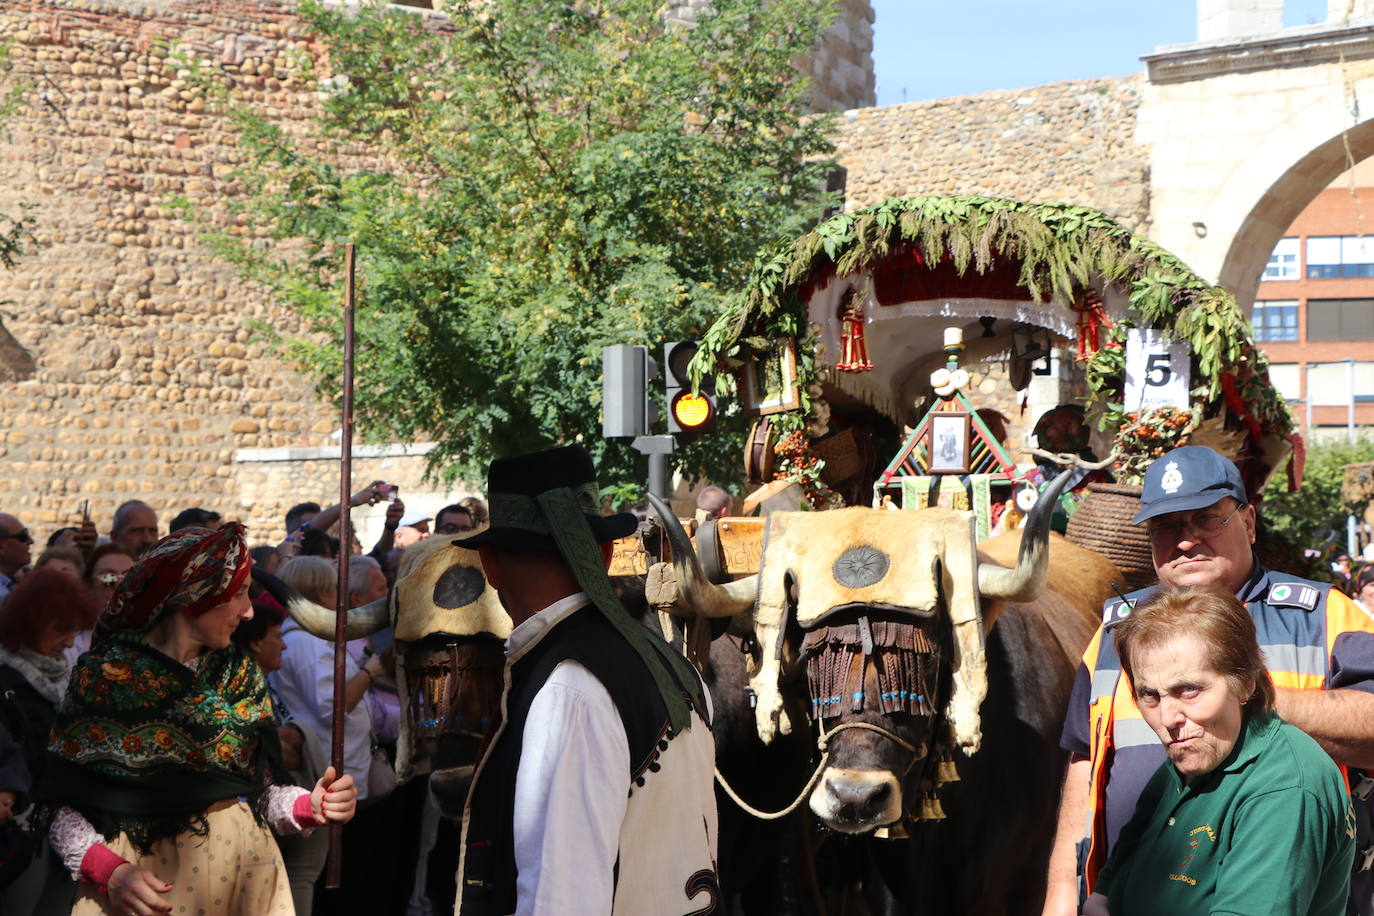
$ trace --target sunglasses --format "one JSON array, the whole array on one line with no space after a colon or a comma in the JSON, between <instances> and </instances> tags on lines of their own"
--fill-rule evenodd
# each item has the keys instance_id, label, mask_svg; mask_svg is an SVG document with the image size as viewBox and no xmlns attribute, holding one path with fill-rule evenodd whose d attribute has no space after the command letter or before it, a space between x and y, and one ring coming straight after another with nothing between
<instances>
[{"instance_id":1,"label":"sunglasses","mask_svg":"<svg viewBox=\"0 0 1374 916\"><path fill-rule=\"evenodd\" d=\"M27 528L22 528L18 531L13 533L0 534L0 540L9 539L15 539L32 546L33 540Z\"/></svg>"}]
</instances>

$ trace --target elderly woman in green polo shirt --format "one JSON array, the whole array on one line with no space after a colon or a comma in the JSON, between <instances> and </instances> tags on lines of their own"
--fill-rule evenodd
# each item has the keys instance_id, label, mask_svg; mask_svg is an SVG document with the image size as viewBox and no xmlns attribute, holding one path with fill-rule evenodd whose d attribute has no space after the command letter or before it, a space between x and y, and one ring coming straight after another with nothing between
<instances>
[{"instance_id":1,"label":"elderly woman in green polo shirt","mask_svg":"<svg viewBox=\"0 0 1374 916\"><path fill-rule=\"evenodd\" d=\"M1213 586L1162 591L1114 627L1117 650L1144 720L1164 744L1169 757L1148 784L1084 907L1085 916L1152 914L1254 914L1258 916L1343 916L1354 854L1354 818L1343 775L1324 750L1309 736L1278 718L1274 711L1275 691L1257 642L1255 625L1246 608L1231 594Z\"/></svg>"}]
</instances>

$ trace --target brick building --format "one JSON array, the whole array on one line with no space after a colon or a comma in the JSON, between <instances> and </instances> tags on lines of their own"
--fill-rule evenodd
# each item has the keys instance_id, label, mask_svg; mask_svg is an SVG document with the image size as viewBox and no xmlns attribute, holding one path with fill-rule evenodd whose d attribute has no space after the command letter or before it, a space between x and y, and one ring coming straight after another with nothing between
<instances>
[{"instance_id":1,"label":"brick building","mask_svg":"<svg viewBox=\"0 0 1374 916\"><path fill-rule=\"evenodd\" d=\"M1271 378L1288 399L1299 422L1313 439L1344 435L1348 424L1374 428L1374 161L1366 160L1333 182L1307 205L1277 244L1259 288L1253 314L1256 335L1271 362Z\"/></svg>"}]
</instances>

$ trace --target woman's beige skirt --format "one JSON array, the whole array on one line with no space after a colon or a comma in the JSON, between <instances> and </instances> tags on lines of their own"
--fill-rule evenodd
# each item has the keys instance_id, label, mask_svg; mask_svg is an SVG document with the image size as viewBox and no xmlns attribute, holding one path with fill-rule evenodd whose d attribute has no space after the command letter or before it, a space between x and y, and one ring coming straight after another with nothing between
<instances>
[{"instance_id":1,"label":"woman's beige skirt","mask_svg":"<svg viewBox=\"0 0 1374 916\"><path fill-rule=\"evenodd\" d=\"M109 844L113 852L151 871L174 886L164 897L172 906L172 913L204 914L208 916L295 916L286 872L276 842L268 830L256 822L247 803L229 802L213 806L207 814L208 836L183 835L155 843L151 855L138 857L124 834ZM114 913L91 886L82 881L72 916L107 916Z\"/></svg>"}]
</instances>

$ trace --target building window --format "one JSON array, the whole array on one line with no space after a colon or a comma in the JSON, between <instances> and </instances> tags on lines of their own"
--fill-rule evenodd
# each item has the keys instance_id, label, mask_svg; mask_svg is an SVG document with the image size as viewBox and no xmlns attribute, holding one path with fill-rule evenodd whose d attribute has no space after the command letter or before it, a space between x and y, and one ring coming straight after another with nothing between
<instances>
[{"instance_id":1,"label":"building window","mask_svg":"<svg viewBox=\"0 0 1374 916\"><path fill-rule=\"evenodd\" d=\"M1311 279L1374 277L1374 237L1360 236L1316 236L1307 238L1307 277Z\"/></svg>"},{"instance_id":2,"label":"building window","mask_svg":"<svg viewBox=\"0 0 1374 916\"><path fill-rule=\"evenodd\" d=\"M1312 299L1307 302L1307 323L1306 340L1311 341L1361 341L1374 340L1374 299Z\"/></svg>"},{"instance_id":3,"label":"building window","mask_svg":"<svg viewBox=\"0 0 1374 916\"><path fill-rule=\"evenodd\" d=\"M1356 362L1352 365L1344 362L1310 364L1307 368L1307 389L1313 406L1347 406L1353 399L1357 403L1367 403L1374 400L1374 362Z\"/></svg>"},{"instance_id":4,"label":"building window","mask_svg":"<svg viewBox=\"0 0 1374 916\"><path fill-rule=\"evenodd\" d=\"M1301 400L1301 366L1297 364L1283 364L1271 363L1268 368L1270 382L1279 393L1288 401L1296 401Z\"/></svg>"},{"instance_id":5,"label":"building window","mask_svg":"<svg viewBox=\"0 0 1374 916\"><path fill-rule=\"evenodd\" d=\"M1299 241L1295 236L1280 239L1271 255L1263 276L1263 280L1294 280L1299 279L1299 266L1298 262L1299 248Z\"/></svg>"},{"instance_id":6,"label":"building window","mask_svg":"<svg viewBox=\"0 0 1374 916\"><path fill-rule=\"evenodd\" d=\"M1253 321L1256 341L1265 342L1296 341L1299 339L1298 329L1298 304L1296 300L1256 302L1253 308Z\"/></svg>"}]
</instances>

